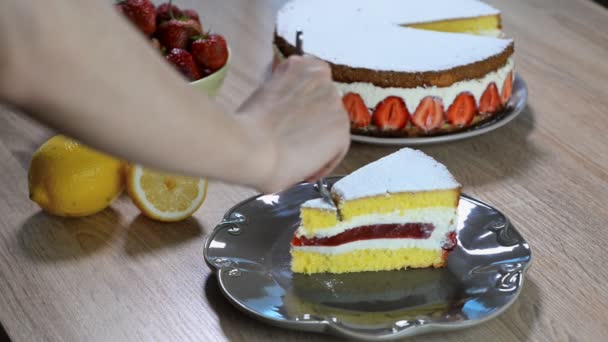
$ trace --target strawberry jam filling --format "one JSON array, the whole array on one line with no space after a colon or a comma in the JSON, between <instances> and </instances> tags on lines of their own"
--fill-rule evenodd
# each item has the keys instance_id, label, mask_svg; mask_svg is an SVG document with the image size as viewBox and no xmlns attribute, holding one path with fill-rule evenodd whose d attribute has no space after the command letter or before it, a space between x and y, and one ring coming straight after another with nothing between
<instances>
[{"instance_id":1,"label":"strawberry jam filling","mask_svg":"<svg viewBox=\"0 0 608 342\"><path fill-rule=\"evenodd\" d=\"M443 250L442 255L442 260L446 261L451 251L456 247L457 243L457 236L456 232L450 232L446 235L446 239L443 246L442 247Z\"/></svg>"},{"instance_id":2,"label":"strawberry jam filling","mask_svg":"<svg viewBox=\"0 0 608 342\"><path fill-rule=\"evenodd\" d=\"M351 242L363 240L380 239L405 238L416 239L426 239L430 237L435 227L433 224L423 223L407 223L405 224L385 224L361 226L361 227L350 229L334 236L319 238L294 237L292 240L292 246L336 246Z\"/></svg>"},{"instance_id":3,"label":"strawberry jam filling","mask_svg":"<svg viewBox=\"0 0 608 342\"><path fill-rule=\"evenodd\" d=\"M446 234L446 239L442 248L449 251L453 249L454 249L457 244L457 233L454 231L453 231Z\"/></svg>"}]
</instances>

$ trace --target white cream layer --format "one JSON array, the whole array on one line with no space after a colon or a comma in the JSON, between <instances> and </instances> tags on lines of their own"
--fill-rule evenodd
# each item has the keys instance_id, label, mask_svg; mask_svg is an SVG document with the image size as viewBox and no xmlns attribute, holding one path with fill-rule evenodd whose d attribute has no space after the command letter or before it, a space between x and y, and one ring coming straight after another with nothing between
<instances>
[{"instance_id":1,"label":"white cream layer","mask_svg":"<svg viewBox=\"0 0 608 342\"><path fill-rule=\"evenodd\" d=\"M335 83L341 93L344 94L351 92L361 95L368 108L375 108L379 102L390 96L397 96L402 98L406 103L409 112L413 114L417 107L424 97L429 96L437 97L442 99L444 105L444 109L447 110L461 92L469 92L474 96L478 106L484 92L490 83L495 83L500 94L505 81L509 74L514 68L514 62L512 56L503 67L478 79L461 81L453 84L447 87L434 87L400 88L384 88L376 86L370 83L359 82L351 83Z\"/></svg>"},{"instance_id":2,"label":"white cream layer","mask_svg":"<svg viewBox=\"0 0 608 342\"><path fill-rule=\"evenodd\" d=\"M444 236L448 231L452 230L457 221L457 212L455 208L435 207L420 209L408 210L403 213L397 212L386 214L374 214L356 217L348 221L339 222L337 225L329 229L325 229L311 233L306 231L305 227L300 227L296 232L296 236L300 237L303 236L309 238L321 238L334 236L354 228L371 225L386 224L423 223L429 223L434 225L433 235L437 232Z\"/></svg>"},{"instance_id":3,"label":"white cream layer","mask_svg":"<svg viewBox=\"0 0 608 342\"><path fill-rule=\"evenodd\" d=\"M424 239L398 238L388 239L383 239L361 240L336 246L292 246L292 250L334 255L346 253L364 249L393 249L416 248L434 250L441 250L446 238L445 234L441 235L434 232L431 237Z\"/></svg>"},{"instance_id":4,"label":"white cream layer","mask_svg":"<svg viewBox=\"0 0 608 342\"><path fill-rule=\"evenodd\" d=\"M335 212L336 208L328 203L323 199L319 198L316 199L308 200L301 205L301 207L305 208L318 209Z\"/></svg>"}]
</instances>

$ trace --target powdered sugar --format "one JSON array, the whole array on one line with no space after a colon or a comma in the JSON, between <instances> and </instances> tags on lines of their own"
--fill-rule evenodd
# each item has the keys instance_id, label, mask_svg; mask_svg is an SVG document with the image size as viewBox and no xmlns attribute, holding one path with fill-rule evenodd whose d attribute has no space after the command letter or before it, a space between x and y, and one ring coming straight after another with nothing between
<instances>
[{"instance_id":1,"label":"powdered sugar","mask_svg":"<svg viewBox=\"0 0 608 342\"><path fill-rule=\"evenodd\" d=\"M331 0L293 0L285 5L280 11L277 17L276 33L295 46L295 35L298 30L303 30L304 49L306 53L337 64L383 71L420 72L446 70L480 61L501 53L511 44L512 40L455 33L436 32L402 27L398 25L450 19L465 18L498 14L499 11L481 2L473 0L428 0L424 1L406 0Z\"/></svg>"},{"instance_id":2,"label":"powdered sugar","mask_svg":"<svg viewBox=\"0 0 608 342\"><path fill-rule=\"evenodd\" d=\"M367 165L359 169L335 183L332 189L340 198L347 201L359 198L395 193L458 189L461 185L456 181L446 167L421 151L405 148Z\"/></svg>"}]
</instances>

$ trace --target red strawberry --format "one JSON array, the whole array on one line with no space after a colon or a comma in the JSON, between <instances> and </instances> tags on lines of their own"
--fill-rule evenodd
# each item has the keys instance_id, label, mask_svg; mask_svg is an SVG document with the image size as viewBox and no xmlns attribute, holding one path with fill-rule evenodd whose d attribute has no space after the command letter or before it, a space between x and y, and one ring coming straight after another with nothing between
<instances>
[{"instance_id":1,"label":"red strawberry","mask_svg":"<svg viewBox=\"0 0 608 342\"><path fill-rule=\"evenodd\" d=\"M373 122L380 130L399 130L404 128L408 121L410 116L405 103L402 98L395 96L389 96L377 105L373 114Z\"/></svg>"},{"instance_id":2,"label":"red strawberry","mask_svg":"<svg viewBox=\"0 0 608 342\"><path fill-rule=\"evenodd\" d=\"M156 22L158 26L163 22L168 21L172 19L181 18L183 15L182 11L176 6L171 4L171 0L169 3L164 3L160 5L156 10ZM173 16L170 15L172 11Z\"/></svg>"},{"instance_id":3,"label":"red strawberry","mask_svg":"<svg viewBox=\"0 0 608 342\"><path fill-rule=\"evenodd\" d=\"M214 71L210 69L206 68L202 68L202 70L199 66L199 69L201 69L202 76L205 77L210 75L214 73Z\"/></svg>"},{"instance_id":4,"label":"red strawberry","mask_svg":"<svg viewBox=\"0 0 608 342\"><path fill-rule=\"evenodd\" d=\"M513 76L512 72L510 72L505 81L502 90L501 98L503 106L504 105L506 105L510 98L511 98L513 86Z\"/></svg>"},{"instance_id":5,"label":"red strawberry","mask_svg":"<svg viewBox=\"0 0 608 342\"><path fill-rule=\"evenodd\" d=\"M118 10L131 21L132 24L136 26L139 30L147 36L152 35L156 29L156 13L154 4L148 0L119 0L115 5Z\"/></svg>"},{"instance_id":6,"label":"red strawberry","mask_svg":"<svg viewBox=\"0 0 608 342\"><path fill-rule=\"evenodd\" d=\"M175 48L170 51L166 57L168 61L176 67L185 77L191 81L199 80L202 77L201 72L195 62L191 54L185 50L177 48Z\"/></svg>"},{"instance_id":7,"label":"red strawberry","mask_svg":"<svg viewBox=\"0 0 608 342\"><path fill-rule=\"evenodd\" d=\"M192 43L191 50L194 57L199 64L214 71L223 67L227 62L229 53L226 41L221 35L215 34L207 35L199 37Z\"/></svg>"},{"instance_id":8,"label":"red strawberry","mask_svg":"<svg viewBox=\"0 0 608 342\"><path fill-rule=\"evenodd\" d=\"M447 120L453 125L461 127L468 125L478 113L475 99L471 93L464 92L459 94L447 111Z\"/></svg>"},{"instance_id":9,"label":"red strawberry","mask_svg":"<svg viewBox=\"0 0 608 342\"><path fill-rule=\"evenodd\" d=\"M200 23L200 19L198 14L195 10L191 9L186 9L182 11L182 15L188 18L196 21Z\"/></svg>"},{"instance_id":10,"label":"red strawberry","mask_svg":"<svg viewBox=\"0 0 608 342\"><path fill-rule=\"evenodd\" d=\"M156 35L161 44L170 50L174 48L187 49L191 38L200 35L202 32L201 28L198 22L190 19L183 20L179 19L172 19L159 24Z\"/></svg>"},{"instance_id":11,"label":"red strawberry","mask_svg":"<svg viewBox=\"0 0 608 342\"><path fill-rule=\"evenodd\" d=\"M438 98L430 96L427 96L421 101L412 118L412 122L418 127L422 129L426 132L431 131L440 127L441 127L444 122L444 110L442 101Z\"/></svg>"},{"instance_id":12,"label":"red strawberry","mask_svg":"<svg viewBox=\"0 0 608 342\"><path fill-rule=\"evenodd\" d=\"M371 124L371 117L369 111L360 95L355 93L350 92L343 96L343 103L345 108L348 113L351 123L351 127L356 128L365 128Z\"/></svg>"},{"instance_id":13,"label":"red strawberry","mask_svg":"<svg viewBox=\"0 0 608 342\"><path fill-rule=\"evenodd\" d=\"M496 84L492 82L486 89L483 94L480 101L479 112L483 114L488 113L494 113L500 110L502 106L501 101Z\"/></svg>"}]
</instances>

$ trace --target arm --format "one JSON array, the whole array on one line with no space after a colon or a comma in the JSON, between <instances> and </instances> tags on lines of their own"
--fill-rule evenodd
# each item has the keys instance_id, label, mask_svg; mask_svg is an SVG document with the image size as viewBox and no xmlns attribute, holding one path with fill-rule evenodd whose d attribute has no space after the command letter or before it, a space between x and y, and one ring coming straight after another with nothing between
<instances>
[{"instance_id":1,"label":"arm","mask_svg":"<svg viewBox=\"0 0 608 342\"><path fill-rule=\"evenodd\" d=\"M206 177L252 186L264 191L275 191L299 180L326 174L343 156L348 146L348 123L336 90L331 85L329 69L325 64L306 58L291 59L240 108L243 115L232 115L224 111L185 82L111 6L95 1L36 1L4 0L0 5L0 43L3 47L0 74L0 100L15 106L38 120L94 147L128 160L173 172Z\"/></svg>"}]
</instances>

